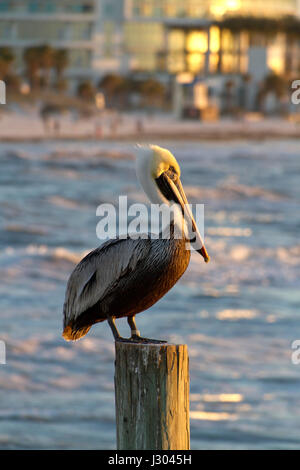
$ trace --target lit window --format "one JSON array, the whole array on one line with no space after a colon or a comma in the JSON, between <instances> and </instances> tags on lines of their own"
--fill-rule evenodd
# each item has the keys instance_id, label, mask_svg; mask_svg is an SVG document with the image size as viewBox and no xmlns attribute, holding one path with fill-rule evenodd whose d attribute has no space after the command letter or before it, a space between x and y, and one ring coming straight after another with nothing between
<instances>
[{"instance_id":1,"label":"lit window","mask_svg":"<svg viewBox=\"0 0 300 470\"><path fill-rule=\"evenodd\" d=\"M219 54L211 53L209 57L209 72L212 73L212 74L217 72L218 70L219 58Z\"/></svg>"},{"instance_id":2,"label":"lit window","mask_svg":"<svg viewBox=\"0 0 300 470\"><path fill-rule=\"evenodd\" d=\"M234 59L232 54L223 54L222 57L222 72L225 73L229 73L233 72L234 68Z\"/></svg>"},{"instance_id":3,"label":"lit window","mask_svg":"<svg viewBox=\"0 0 300 470\"><path fill-rule=\"evenodd\" d=\"M210 29L210 49L211 53L215 53L219 52L220 46L220 31L218 27L216 26L212 26Z\"/></svg>"},{"instance_id":4,"label":"lit window","mask_svg":"<svg viewBox=\"0 0 300 470\"><path fill-rule=\"evenodd\" d=\"M187 50L190 52L199 52L203 53L207 52L208 48L208 42L207 33L203 31L196 31L188 34L187 39Z\"/></svg>"},{"instance_id":5,"label":"lit window","mask_svg":"<svg viewBox=\"0 0 300 470\"><path fill-rule=\"evenodd\" d=\"M185 46L185 35L183 31L179 30L173 30L169 32L168 37L168 49L171 51L175 51L184 50Z\"/></svg>"},{"instance_id":6,"label":"lit window","mask_svg":"<svg viewBox=\"0 0 300 470\"><path fill-rule=\"evenodd\" d=\"M204 54L196 53L189 53L188 55L187 53L187 58L188 70L193 73L197 73L201 72L204 68L205 64L205 58Z\"/></svg>"},{"instance_id":7,"label":"lit window","mask_svg":"<svg viewBox=\"0 0 300 470\"><path fill-rule=\"evenodd\" d=\"M222 49L225 51L231 51L233 48L233 36L230 30L223 30L222 33Z\"/></svg>"},{"instance_id":8,"label":"lit window","mask_svg":"<svg viewBox=\"0 0 300 470\"><path fill-rule=\"evenodd\" d=\"M248 72L248 64L249 62L248 55L241 55L240 58L240 73L245 74Z\"/></svg>"},{"instance_id":9,"label":"lit window","mask_svg":"<svg viewBox=\"0 0 300 470\"><path fill-rule=\"evenodd\" d=\"M143 16L147 17L152 16L153 12L153 6L152 2L148 1L145 1L141 7L141 12Z\"/></svg>"},{"instance_id":10,"label":"lit window","mask_svg":"<svg viewBox=\"0 0 300 470\"><path fill-rule=\"evenodd\" d=\"M177 53L173 53L168 55L167 60L167 68L170 73L177 73L185 71L185 59L183 54Z\"/></svg>"},{"instance_id":11,"label":"lit window","mask_svg":"<svg viewBox=\"0 0 300 470\"><path fill-rule=\"evenodd\" d=\"M174 0L172 1L168 1L165 3L164 12L167 17L176 17L177 13L177 7L174 1Z\"/></svg>"},{"instance_id":12,"label":"lit window","mask_svg":"<svg viewBox=\"0 0 300 470\"><path fill-rule=\"evenodd\" d=\"M249 44L249 34L246 32L241 32L240 35L240 45L241 51L246 52L248 50Z\"/></svg>"}]
</instances>

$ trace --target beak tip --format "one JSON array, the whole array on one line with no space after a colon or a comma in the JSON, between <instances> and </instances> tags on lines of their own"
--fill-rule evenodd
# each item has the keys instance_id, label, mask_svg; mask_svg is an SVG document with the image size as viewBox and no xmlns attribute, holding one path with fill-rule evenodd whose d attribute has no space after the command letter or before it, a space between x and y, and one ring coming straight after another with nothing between
<instances>
[{"instance_id":1,"label":"beak tip","mask_svg":"<svg viewBox=\"0 0 300 470\"><path fill-rule=\"evenodd\" d=\"M207 252L205 247L204 246L199 250L197 250L202 256L206 264L207 263L210 261L210 257Z\"/></svg>"}]
</instances>

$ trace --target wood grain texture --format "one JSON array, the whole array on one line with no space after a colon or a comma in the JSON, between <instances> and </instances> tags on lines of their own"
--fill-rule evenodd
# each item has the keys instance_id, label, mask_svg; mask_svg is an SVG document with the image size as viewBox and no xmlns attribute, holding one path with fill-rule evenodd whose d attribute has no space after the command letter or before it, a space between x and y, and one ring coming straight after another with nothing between
<instances>
[{"instance_id":1,"label":"wood grain texture","mask_svg":"<svg viewBox=\"0 0 300 470\"><path fill-rule=\"evenodd\" d=\"M189 404L189 363L187 345L159 344L136 344L116 342L116 356L115 379L117 435L117 450L190 450Z\"/></svg>"}]
</instances>

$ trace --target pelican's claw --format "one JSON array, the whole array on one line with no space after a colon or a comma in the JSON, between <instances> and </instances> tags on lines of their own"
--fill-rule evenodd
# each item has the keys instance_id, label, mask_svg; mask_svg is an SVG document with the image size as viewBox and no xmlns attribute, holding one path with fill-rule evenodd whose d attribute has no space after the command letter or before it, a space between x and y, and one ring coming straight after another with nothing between
<instances>
[{"instance_id":1,"label":"pelican's claw","mask_svg":"<svg viewBox=\"0 0 300 470\"><path fill-rule=\"evenodd\" d=\"M163 340L158 340L146 338L141 337L136 335L132 335L131 338L127 338L119 337L114 340L117 342L131 343L144 344L165 344L168 342Z\"/></svg>"},{"instance_id":2,"label":"pelican's claw","mask_svg":"<svg viewBox=\"0 0 300 470\"><path fill-rule=\"evenodd\" d=\"M132 339L128 338L119 337L114 340L117 342L125 342L129 343L132 341L130 340Z\"/></svg>"},{"instance_id":3,"label":"pelican's claw","mask_svg":"<svg viewBox=\"0 0 300 470\"><path fill-rule=\"evenodd\" d=\"M168 341L161 340L157 340L153 339L145 338L135 335L134 335L130 338L130 342L134 343L151 344L166 344L167 342Z\"/></svg>"}]
</instances>

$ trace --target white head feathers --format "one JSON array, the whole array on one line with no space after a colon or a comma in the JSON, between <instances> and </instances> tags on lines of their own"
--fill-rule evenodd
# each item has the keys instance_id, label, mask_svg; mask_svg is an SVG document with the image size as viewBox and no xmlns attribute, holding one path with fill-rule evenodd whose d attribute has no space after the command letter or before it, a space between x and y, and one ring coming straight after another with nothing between
<instances>
[{"instance_id":1,"label":"white head feathers","mask_svg":"<svg viewBox=\"0 0 300 470\"><path fill-rule=\"evenodd\" d=\"M159 177L163 172L168 170L172 166L180 177L180 168L177 161L170 151L155 145L150 145L148 146L138 146L136 164L136 171L138 180L149 199L153 204L159 204L164 203L169 204L169 202L160 192L154 180Z\"/></svg>"}]
</instances>

